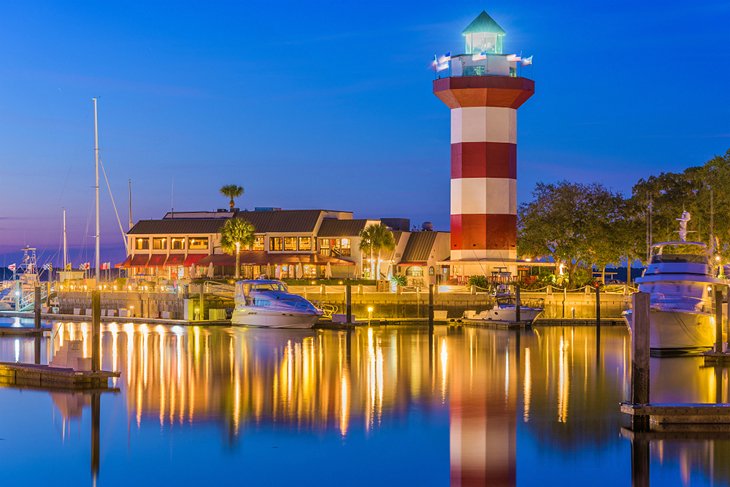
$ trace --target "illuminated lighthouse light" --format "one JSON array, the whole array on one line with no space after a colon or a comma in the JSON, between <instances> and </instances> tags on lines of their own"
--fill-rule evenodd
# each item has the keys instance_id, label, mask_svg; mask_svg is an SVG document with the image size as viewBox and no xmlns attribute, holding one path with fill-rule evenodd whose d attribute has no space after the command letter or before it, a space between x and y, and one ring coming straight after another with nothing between
<instances>
[{"instance_id":1,"label":"illuminated lighthouse light","mask_svg":"<svg viewBox=\"0 0 730 487\"><path fill-rule=\"evenodd\" d=\"M503 55L503 39L506 33L486 12L482 12L463 32L465 39L465 54L449 56L449 71L444 70L441 78L434 80L433 91L451 110L451 252L449 264L459 268L458 274L466 275L485 274L496 269L516 272L517 178L517 110L534 92L534 81L518 76L518 66L527 64L523 58L514 54Z\"/></svg>"}]
</instances>

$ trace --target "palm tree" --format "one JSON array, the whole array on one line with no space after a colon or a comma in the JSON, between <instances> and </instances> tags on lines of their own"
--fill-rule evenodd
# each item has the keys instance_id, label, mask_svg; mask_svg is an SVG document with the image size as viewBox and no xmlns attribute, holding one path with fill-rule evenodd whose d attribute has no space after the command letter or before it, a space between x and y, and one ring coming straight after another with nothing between
<instances>
[{"instance_id":1,"label":"palm tree","mask_svg":"<svg viewBox=\"0 0 730 487\"><path fill-rule=\"evenodd\" d=\"M234 198L240 197L244 192L244 188L240 186L236 185L225 185L220 188L220 193L226 197L230 198L229 205L231 210L233 210L235 206Z\"/></svg>"},{"instance_id":2,"label":"palm tree","mask_svg":"<svg viewBox=\"0 0 730 487\"><path fill-rule=\"evenodd\" d=\"M393 233L388 227L382 224L374 224L368 226L362 230L360 234L361 240L359 247L361 251L370 254L371 271L371 275L374 275L376 280L380 277L381 255L382 250L393 251L396 245ZM374 258L375 253L377 256L377 267Z\"/></svg>"},{"instance_id":3,"label":"palm tree","mask_svg":"<svg viewBox=\"0 0 730 487\"><path fill-rule=\"evenodd\" d=\"M240 275L240 250L242 246L249 246L253 244L255 239L255 228L250 222L237 218L232 218L227 220L221 229L221 245L224 251L229 254L235 254L236 260L235 278L238 279Z\"/></svg>"}]
</instances>

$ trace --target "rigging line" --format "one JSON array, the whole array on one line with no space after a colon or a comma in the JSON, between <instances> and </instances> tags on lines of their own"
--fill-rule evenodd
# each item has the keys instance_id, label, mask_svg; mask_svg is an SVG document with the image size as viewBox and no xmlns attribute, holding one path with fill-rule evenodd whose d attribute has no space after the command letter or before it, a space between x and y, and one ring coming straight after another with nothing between
<instances>
[{"instance_id":1,"label":"rigging line","mask_svg":"<svg viewBox=\"0 0 730 487\"><path fill-rule=\"evenodd\" d=\"M99 161L104 177L115 214L125 248L125 253L129 254L128 244L125 231L124 232L117 208L110 186L105 167L101 158Z\"/></svg>"}]
</instances>

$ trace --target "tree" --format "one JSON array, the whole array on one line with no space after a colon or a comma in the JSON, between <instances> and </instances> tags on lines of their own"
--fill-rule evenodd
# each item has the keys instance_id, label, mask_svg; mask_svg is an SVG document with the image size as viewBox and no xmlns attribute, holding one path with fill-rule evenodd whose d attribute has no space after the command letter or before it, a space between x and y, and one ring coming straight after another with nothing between
<instances>
[{"instance_id":1,"label":"tree","mask_svg":"<svg viewBox=\"0 0 730 487\"><path fill-rule=\"evenodd\" d=\"M362 230L360 234L361 240L359 248L363 252L370 254L370 259L371 275L375 275L375 279L379 279L380 275L381 257L382 250L393 251L395 248L395 240L392 231L386 226L382 224L373 224L368 226ZM374 255L377 255L377 267L375 263Z\"/></svg>"},{"instance_id":2,"label":"tree","mask_svg":"<svg viewBox=\"0 0 730 487\"><path fill-rule=\"evenodd\" d=\"M240 251L241 247L251 246L254 242L255 238L255 228L250 222L237 218L232 218L227 220L221 229L221 245L224 251L229 254L235 254L236 258L235 278L238 279L240 275Z\"/></svg>"},{"instance_id":3,"label":"tree","mask_svg":"<svg viewBox=\"0 0 730 487\"><path fill-rule=\"evenodd\" d=\"M235 206L234 198L240 197L244 192L244 188L240 186L236 185L225 185L220 188L220 193L230 199L229 204L231 210L233 210Z\"/></svg>"},{"instance_id":4,"label":"tree","mask_svg":"<svg viewBox=\"0 0 730 487\"><path fill-rule=\"evenodd\" d=\"M607 264L616 263L629 252L623 240L631 227L625 224L627 211L630 207L621 195L612 192L599 184L580 184L563 181L556 184L538 183L533 193L533 201L521 205L518 213L518 252L523 257L551 256L558 267L562 266L567 270L568 284L575 284L576 271L581 267L591 267L595 265L604 272Z\"/></svg>"}]
</instances>

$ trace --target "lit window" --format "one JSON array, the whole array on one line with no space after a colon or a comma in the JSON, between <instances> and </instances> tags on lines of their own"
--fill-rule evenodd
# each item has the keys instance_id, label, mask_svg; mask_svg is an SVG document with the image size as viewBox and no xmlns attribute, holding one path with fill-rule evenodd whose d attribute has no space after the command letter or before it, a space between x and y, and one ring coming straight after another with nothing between
<instances>
[{"instance_id":1,"label":"lit window","mask_svg":"<svg viewBox=\"0 0 730 487\"><path fill-rule=\"evenodd\" d=\"M260 236L256 236L253 243L252 250L259 251L263 251L264 249L264 241L265 237L262 235Z\"/></svg>"},{"instance_id":2,"label":"lit window","mask_svg":"<svg viewBox=\"0 0 730 487\"><path fill-rule=\"evenodd\" d=\"M138 250L149 250L149 239L147 238L136 238L135 241L135 249Z\"/></svg>"},{"instance_id":3,"label":"lit window","mask_svg":"<svg viewBox=\"0 0 730 487\"><path fill-rule=\"evenodd\" d=\"M280 237L272 237L269 239L270 245L270 250L273 251L281 251L283 248L282 242L282 238Z\"/></svg>"},{"instance_id":4,"label":"lit window","mask_svg":"<svg viewBox=\"0 0 730 487\"><path fill-rule=\"evenodd\" d=\"M152 246L153 250L166 250L167 248L167 239L164 237L157 237L152 239Z\"/></svg>"},{"instance_id":5,"label":"lit window","mask_svg":"<svg viewBox=\"0 0 730 487\"><path fill-rule=\"evenodd\" d=\"M209 243L208 238L190 237L188 245L189 250L207 250L209 247Z\"/></svg>"},{"instance_id":6,"label":"lit window","mask_svg":"<svg viewBox=\"0 0 730 487\"><path fill-rule=\"evenodd\" d=\"M185 238L183 237L175 237L171 238L171 249L174 250L184 250L185 246Z\"/></svg>"},{"instance_id":7,"label":"lit window","mask_svg":"<svg viewBox=\"0 0 730 487\"><path fill-rule=\"evenodd\" d=\"M423 277L424 273L423 272L423 268L418 266L412 266L408 268L407 267L406 274L407 276L412 277Z\"/></svg>"},{"instance_id":8,"label":"lit window","mask_svg":"<svg viewBox=\"0 0 730 487\"><path fill-rule=\"evenodd\" d=\"M295 237L284 237L284 241L283 245L285 251L296 251L297 249L297 238Z\"/></svg>"},{"instance_id":9,"label":"lit window","mask_svg":"<svg viewBox=\"0 0 730 487\"><path fill-rule=\"evenodd\" d=\"M305 251L309 251L312 250L312 241L311 237L299 237L299 242L298 246L299 250Z\"/></svg>"}]
</instances>

